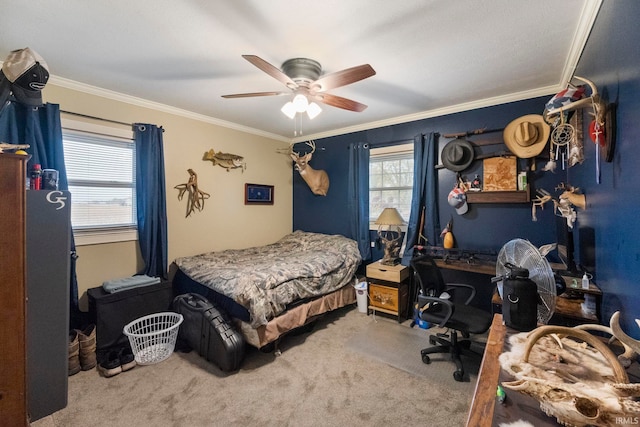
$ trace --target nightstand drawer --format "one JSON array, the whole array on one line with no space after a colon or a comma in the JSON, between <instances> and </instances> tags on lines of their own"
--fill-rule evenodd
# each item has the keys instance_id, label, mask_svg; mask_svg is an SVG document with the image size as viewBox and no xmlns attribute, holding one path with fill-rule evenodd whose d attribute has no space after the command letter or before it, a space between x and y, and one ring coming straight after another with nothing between
<instances>
[{"instance_id":1,"label":"nightstand drawer","mask_svg":"<svg viewBox=\"0 0 640 427\"><path fill-rule=\"evenodd\" d=\"M379 279L391 282L400 283L409 277L409 268L400 264L394 266L384 265L378 262L373 262L375 263L368 264L366 268L366 274L367 278Z\"/></svg>"},{"instance_id":2,"label":"nightstand drawer","mask_svg":"<svg viewBox=\"0 0 640 427\"><path fill-rule=\"evenodd\" d=\"M388 287L373 283L369 283L369 294L371 306L386 309L397 313L399 310L399 295L398 288Z\"/></svg>"}]
</instances>

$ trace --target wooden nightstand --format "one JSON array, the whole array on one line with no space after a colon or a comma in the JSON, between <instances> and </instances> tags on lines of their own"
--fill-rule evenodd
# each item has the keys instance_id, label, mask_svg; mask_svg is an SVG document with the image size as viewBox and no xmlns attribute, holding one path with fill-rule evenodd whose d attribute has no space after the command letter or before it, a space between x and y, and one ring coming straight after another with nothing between
<instances>
[{"instance_id":1,"label":"wooden nightstand","mask_svg":"<svg viewBox=\"0 0 640 427\"><path fill-rule=\"evenodd\" d=\"M399 322L404 318L408 318L409 300L409 288L410 268L400 264L393 266L384 265L379 262L374 262L366 266L366 272L368 284L369 302L368 310L377 311L397 316Z\"/></svg>"}]
</instances>

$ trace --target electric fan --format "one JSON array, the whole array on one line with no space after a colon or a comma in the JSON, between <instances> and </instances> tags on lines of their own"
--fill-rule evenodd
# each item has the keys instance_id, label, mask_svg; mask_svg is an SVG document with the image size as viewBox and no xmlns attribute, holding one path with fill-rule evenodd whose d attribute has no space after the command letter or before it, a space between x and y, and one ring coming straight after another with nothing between
<instances>
[{"instance_id":1,"label":"electric fan","mask_svg":"<svg viewBox=\"0 0 640 427\"><path fill-rule=\"evenodd\" d=\"M496 277L506 277L509 271L506 265L510 264L529 270L529 279L536 283L539 296L540 297L537 306L537 317L538 323L546 324L552 316L554 312L556 303L556 286L553 272L547 260L543 257L538 249L528 241L523 239L513 239L505 244L499 252L496 264Z\"/></svg>"}]
</instances>

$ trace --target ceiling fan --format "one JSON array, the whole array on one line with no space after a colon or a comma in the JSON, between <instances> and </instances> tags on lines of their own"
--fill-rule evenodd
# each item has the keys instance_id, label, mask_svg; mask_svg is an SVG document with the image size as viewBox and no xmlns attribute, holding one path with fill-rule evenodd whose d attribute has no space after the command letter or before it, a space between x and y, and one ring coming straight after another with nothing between
<instances>
[{"instance_id":1,"label":"ceiling fan","mask_svg":"<svg viewBox=\"0 0 640 427\"><path fill-rule=\"evenodd\" d=\"M307 111L311 119L321 111L318 106L312 107L314 101L335 107L351 111L360 112L366 109L367 105L349 99L326 93L326 91L351 84L375 75L375 70L368 64L361 65L327 74L321 76L321 64L314 60L306 58L295 58L285 61L282 65L282 69L277 68L259 57L254 55L241 55L248 61L261 70L282 83L296 95L291 103L285 104L282 111L292 119L297 112ZM222 98L237 98L287 95L292 92L255 92L253 93L246 93L223 95Z\"/></svg>"}]
</instances>

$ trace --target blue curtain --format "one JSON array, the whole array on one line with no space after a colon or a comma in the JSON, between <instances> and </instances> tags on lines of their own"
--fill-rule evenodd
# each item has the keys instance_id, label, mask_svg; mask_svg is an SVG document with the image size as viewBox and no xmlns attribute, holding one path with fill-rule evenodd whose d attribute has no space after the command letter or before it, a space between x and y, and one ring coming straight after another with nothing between
<instances>
[{"instance_id":1,"label":"blue curtain","mask_svg":"<svg viewBox=\"0 0 640 427\"><path fill-rule=\"evenodd\" d=\"M26 150L32 157L28 163L28 170L32 169L32 164L41 164L43 169L55 169L59 171L58 185L60 190L68 191L68 183L64 156L59 104L47 103L37 108L20 104L12 101L6 104L0 113L0 141L15 144L29 144L30 148ZM78 307L78 292L76 270L76 249L73 234L71 232L70 275L70 322L72 326L79 324L80 314Z\"/></svg>"},{"instance_id":2,"label":"blue curtain","mask_svg":"<svg viewBox=\"0 0 640 427\"><path fill-rule=\"evenodd\" d=\"M163 146L163 128L150 124L142 124L136 123L134 127L134 138L136 146L136 189L138 233L140 248L143 260L145 264L144 269L138 274L145 274L149 276L167 278L168 255L167 246L167 233L166 197Z\"/></svg>"},{"instance_id":3,"label":"blue curtain","mask_svg":"<svg viewBox=\"0 0 640 427\"><path fill-rule=\"evenodd\" d=\"M371 260L371 253L369 227L369 160L370 156L369 145L365 143L350 143L348 147L349 151L348 199L348 203L347 207L350 220L350 226L351 238L357 241L361 256L363 260Z\"/></svg>"},{"instance_id":4,"label":"blue curtain","mask_svg":"<svg viewBox=\"0 0 640 427\"><path fill-rule=\"evenodd\" d=\"M408 265L413 255L413 247L417 244L421 233L427 241L419 242L425 244L435 242L440 230L437 196L437 172L435 168L437 161L437 151L436 136L433 132L427 135L419 135L414 138L414 176L410 217L407 230L406 249L402 258L402 265ZM422 230L419 229L424 210L424 224Z\"/></svg>"}]
</instances>

